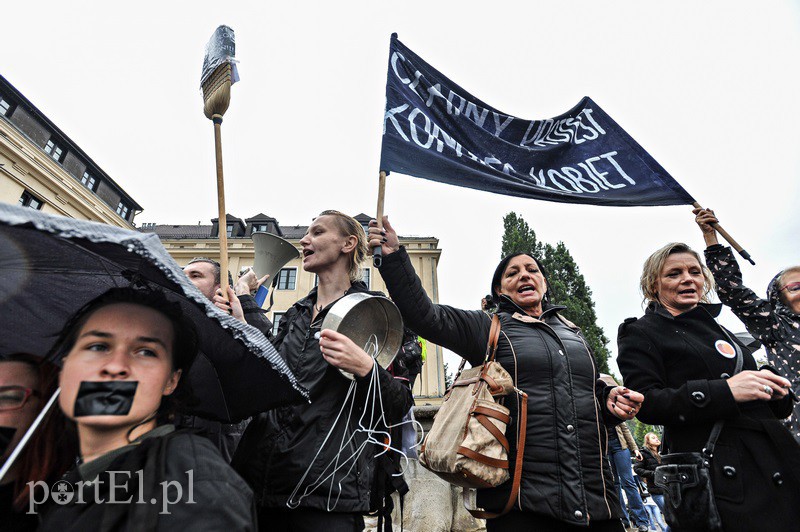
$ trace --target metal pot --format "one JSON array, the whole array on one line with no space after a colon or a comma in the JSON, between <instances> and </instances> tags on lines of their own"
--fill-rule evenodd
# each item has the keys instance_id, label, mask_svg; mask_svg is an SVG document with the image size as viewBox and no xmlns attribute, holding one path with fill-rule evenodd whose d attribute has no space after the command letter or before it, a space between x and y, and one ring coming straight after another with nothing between
<instances>
[{"instance_id":1,"label":"metal pot","mask_svg":"<svg viewBox=\"0 0 800 532\"><path fill-rule=\"evenodd\" d=\"M386 368L391 364L402 345L404 327L400 312L392 301L385 297L362 292L346 295L334 303L323 320L321 329L330 329L345 335L374 358L381 367ZM354 376L350 373L340 370L343 375L352 380Z\"/></svg>"}]
</instances>

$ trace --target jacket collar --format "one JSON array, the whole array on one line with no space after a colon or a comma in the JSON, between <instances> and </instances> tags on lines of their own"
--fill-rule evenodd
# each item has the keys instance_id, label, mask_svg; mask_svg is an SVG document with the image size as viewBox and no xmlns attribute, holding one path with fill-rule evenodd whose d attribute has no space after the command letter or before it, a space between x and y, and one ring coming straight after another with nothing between
<instances>
[{"instance_id":1,"label":"jacket collar","mask_svg":"<svg viewBox=\"0 0 800 532\"><path fill-rule=\"evenodd\" d=\"M699 303L696 307L677 316L673 316L668 310L659 303L652 300L648 305L645 312L647 314L655 314L671 320L690 318L694 317L698 315L703 316L707 315L714 319L720 314L722 308L722 304Z\"/></svg>"},{"instance_id":2,"label":"jacket collar","mask_svg":"<svg viewBox=\"0 0 800 532\"><path fill-rule=\"evenodd\" d=\"M500 296L500 301L498 304L498 310L514 315L518 314L531 319L543 321L548 316L553 315L559 311L566 309L566 306L554 305L547 302L543 302L543 313L537 318L531 316L519 306L509 297L504 294Z\"/></svg>"},{"instance_id":3,"label":"jacket collar","mask_svg":"<svg viewBox=\"0 0 800 532\"><path fill-rule=\"evenodd\" d=\"M299 307L310 310L317 300L318 287L315 286L304 299L299 300L296 304ZM366 284L362 281L356 281L351 283L351 287L346 291L344 295L348 295L354 293L367 292L368 290ZM322 310L325 311L331 307L339 299L337 299Z\"/></svg>"}]
</instances>

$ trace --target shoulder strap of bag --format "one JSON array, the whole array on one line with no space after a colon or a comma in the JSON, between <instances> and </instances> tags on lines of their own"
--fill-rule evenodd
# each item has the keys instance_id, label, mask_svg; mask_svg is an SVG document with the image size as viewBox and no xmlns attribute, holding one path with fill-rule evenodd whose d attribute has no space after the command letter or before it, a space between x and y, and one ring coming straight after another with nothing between
<instances>
[{"instance_id":1,"label":"shoulder strap of bag","mask_svg":"<svg viewBox=\"0 0 800 532\"><path fill-rule=\"evenodd\" d=\"M469 509L469 490L465 488L462 493L465 507L473 517L481 519L492 519L508 513L513 507L518 498L522 473L522 469L526 436L527 414L527 394L520 390L516 389L520 402L520 406L518 410L518 428L517 449L514 470L512 476L512 487L506 505L500 513ZM492 320L486 356L486 363L494 361L501 327L499 317L495 313Z\"/></svg>"},{"instance_id":2,"label":"shoulder strap of bag","mask_svg":"<svg viewBox=\"0 0 800 532\"><path fill-rule=\"evenodd\" d=\"M492 317L489 336L483 365L485 370L487 363L493 361L496 353L500 330L501 329L500 320L496 313ZM466 363L466 358L462 358L462 359L453 379L453 384L457 383ZM445 399L449 394L453 385L445 392Z\"/></svg>"},{"instance_id":3,"label":"shoulder strap of bag","mask_svg":"<svg viewBox=\"0 0 800 532\"><path fill-rule=\"evenodd\" d=\"M468 498L469 490L465 487L462 492L463 500L465 507L473 517L480 519L493 519L508 513L513 507L518 498L522 473L522 469L526 436L527 412L527 393L517 390L520 398L521 404L519 411L519 433L518 437L514 471L512 477L512 487L506 504L502 511L497 513L480 510L475 510L470 508Z\"/></svg>"},{"instance_id":4,"label":"shoulder strap of bag","mask_svg":"<svg viewBox=\"0 0 800 532\"><path fill-rule=\"evenodd\" d=\"M486 351L485 359L485 363L494 361L496 354L501 326L499 316L496 314L493 314Z\"/></svg>"},{"instance_id":5,"label":"shoulder strap of bag","mask_svg":"<svg viewBox=\"0 0 800 532\"><path fill-rule=\"evenodd\" d=\"M703 454L708 460L712 457L715 446L724 424L724 420L720 420L715 423L713 427L709 438L703 450ZM736 363L734 371L734 375L741 371L743 364L743 355L740 347L724 327L719 326L723 333L728 339L735 351L736 355Z\"/></svg>"}]
</instances>

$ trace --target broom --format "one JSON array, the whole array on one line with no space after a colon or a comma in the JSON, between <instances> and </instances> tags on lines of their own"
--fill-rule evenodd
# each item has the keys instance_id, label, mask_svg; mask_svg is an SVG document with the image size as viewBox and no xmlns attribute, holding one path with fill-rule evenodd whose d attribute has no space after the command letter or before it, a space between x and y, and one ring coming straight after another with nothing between
<instances>
[{"instance_id":1,"label":"broom","mask_svg":"<svg viewBox=\"0 0 800 532\"><path fill-rule=\"evenodd\" d=\"M204 102L204 115L214 123L216 166L218 209L218 231L220 255L220 282L223 295L226 300L228 299L228 272L227 225L225 203L224 182L221 139L221 125L224 113L229 108L232 82L232 69L231 62L227 61L218 66L201 84ZM224 26L220 26L212 37L211 44L223 28L229 30L232 38L233 31Z\"/></svg>"}]
</instances>

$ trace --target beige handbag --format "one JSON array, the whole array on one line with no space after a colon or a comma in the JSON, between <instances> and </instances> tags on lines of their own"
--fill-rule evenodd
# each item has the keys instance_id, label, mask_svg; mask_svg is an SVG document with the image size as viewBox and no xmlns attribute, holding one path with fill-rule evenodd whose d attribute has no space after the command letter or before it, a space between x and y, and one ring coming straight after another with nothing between
<instances>
[{"instance_id":1,"label":"beige handbag","mask_svg":"<svg viewBox=\"0 0 800 532\"><path fill-rule=\"evenodd\" d=\"M517 393L520 399L517 449L511 494L505 507L501 513L493 513L467 508L473 516L484 519L497 517L511 510L519 492L527 419L527 394L515 388L512 377L495 359L500 329L499 317L494 315L492 321L484 365L464 370L463 360L452 386L448 391L421 448L419 461L424 467L450 483L464 488L465 507L469 489L496 487L510 479L508 458L509 444L505 435L506 428L510 420L509 409L496 401L494 397Z\"/></svg>"}]
</instances>

